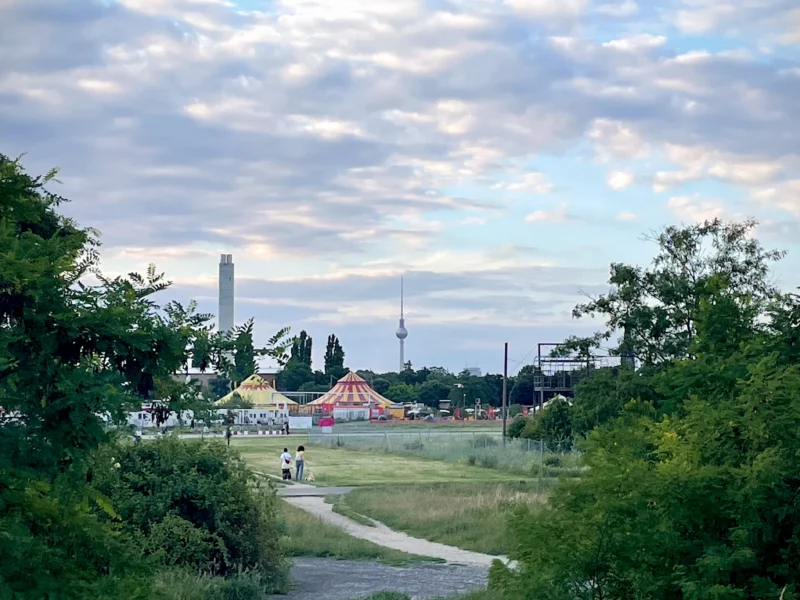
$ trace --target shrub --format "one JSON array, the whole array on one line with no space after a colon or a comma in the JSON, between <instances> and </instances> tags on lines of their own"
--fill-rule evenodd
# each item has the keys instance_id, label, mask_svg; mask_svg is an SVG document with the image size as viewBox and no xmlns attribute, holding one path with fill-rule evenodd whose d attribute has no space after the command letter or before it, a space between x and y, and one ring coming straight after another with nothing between
<instances>
[{"instance_id":1,"label":"shrub","mask_svg":"<svg viewBox=\"0 0 800 600\"><path fill-rule=\"evenodd\" d=\"M556 455L549 455L544 458L544 465L548 467L562 467L563 462L560 456Z\"/></svg>"},{"instance_id":2,"label":"shrub","mask_svg":"<svg viewBox=\"0 0 800 600\"><path fill-rule=\"evenodd\" d=\"M153 442L109 449L98 459L97 486L111 501L128 533L143 539L142 545L146 553L164 564L204 570L213 575L227 575L252 570L273 582L275 589L280 588L285 580L286 568L280 543L279 523L277 517L277 499L271 490L252 491L255 485L243 460L236 451L218 441L188 442L167 438ZM119 455L113 460L112 453Z\"/></svg>"},{"instance_id":3,"label":"shrub","mask_svg":"<svg viewBox=\"0 0 800 600\"><path fill-rule=\"evenodd\" d=\"M522 416L516 416L508 426L507 431L507 436L513 439L520 438L524 429L525 429L527 422L526 418Z\"/></svg>"}]
</instances>

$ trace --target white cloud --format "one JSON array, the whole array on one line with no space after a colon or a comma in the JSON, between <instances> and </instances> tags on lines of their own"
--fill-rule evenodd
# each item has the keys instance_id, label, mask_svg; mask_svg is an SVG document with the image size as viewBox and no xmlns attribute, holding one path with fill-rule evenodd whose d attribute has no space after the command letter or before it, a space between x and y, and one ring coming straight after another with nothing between
<instances>
[{"instance_id":1,"label":"white cloud","mask_svg":"<svg viewBox=\"0 0 800 600\"><path fill-rule=\"evenodd\" d=\"M616 17L628 17L634 15L639 12L639 6L634 0L624 0L621 2L601 5L594 8L594 11L600 14Z\"/></svg>"},{"instance_id":2,"label":"white cloud","mask_svg":"<svg viewBox=\"0 0 800 600\"><path fill-rule=\"evenodd\" d=\"M588 137L594 143L600 158L607 160L612 157L630 159L648 156L649 147L646 141L635 131L633 127L623 122L603 118L594 121L587 133Z\"/></svg>"},{"instance_id":3,"label":"white cloud","mask_svg":"<svg viewBox=\"0 0 800 600\"><path fill-rule=\"evenodd\" d=\"M554 186L549 182L543 173L535 172L531 172L521 175L523 176L510 177L508 181L499 182L491 186L495 189L502 189L515 192L523 192L537 194L546 194L553 190Z\"/></svg>"},{"instance_id":4,"label":"white cloud","mask_svg":"<svg viewBox=\"0 0 800 600\"><path fill-rule=\"evenodd\" d=\"M621 171L612 171L607 174L606 182L611 189L618 190L624 190L634 183L634 177L632 173Z\"/></svg>"},{"instance_id":5,"label":"white cloud","mask_svg":"<svg viewBox=\"0 0 800 600\"><path fill-rule=\"evenodd\" d=\"M634 36L610 41L602 44L605 47L623 51L636 51L644 49L661 47L666 43L667 38L663 36L656 36L649 34L641 34Z\"/></svg>"},{"instance_id":6,"label":"white cloud","mask_svg":"<svg viewBox=\"0 0 800 600\"><path fill-rule=\"evenodd\" d=\"M529 213L525 218L525 222L541 222L562 223L573 219L567 212L568 207L567 203L561 203L551 210L539 210Z\"/></svg>"},{"instance_id":7,"label":"white cloud","mask_svg":"<svg viewBox=\"0 0 800 600\"><path fill-rule=\"evenodd\" d=\"M716 199L701 199L698 195L693 196L671 197L667 203L668 210L680 220L684 222L702 222L724 217L725 212L723 201Z\"/></svg>"},{"instance_id":8,"label":"white cloud","mask_svg":"<svg viewBox=\"0 0 800 600\"><path fill-rule=\"evenodd\" d=\"M576 17L583 13L589 5L589 0L505 0L505 4L509 6L520 14L525 17L537 19L570 18Z\"/></svg>"},{"instance_id":9,"label":"white cloud","mask_svg":"<svg viewBox=\"0 0 800 600\"><path fill-rule=\"evenodd\" d=\"M639 218L634 213L628 212L621 212L616 215L616 220L624 222L628 222L637 220Z\"/></svg>"}]
</instances>

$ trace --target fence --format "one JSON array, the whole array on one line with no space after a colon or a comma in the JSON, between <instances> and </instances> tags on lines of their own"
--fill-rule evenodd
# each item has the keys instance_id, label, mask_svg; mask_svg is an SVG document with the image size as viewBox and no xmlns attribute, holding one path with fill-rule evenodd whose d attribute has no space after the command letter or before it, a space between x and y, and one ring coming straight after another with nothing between
<instances>
[{"instance_id":1,"label":"fence","mask_svg":"<svg viewBox=\"0 0 800 600\"><path fill-rule=\"evenodd\" d=\"M347 448L378 453L395 454L498 469L526 476L556 476L560 475L577 476L583 471L578 453L570 450L568 444L558 447L549 446L538 440L516 439L504 439L499 434L476 432L463 432L422 431L418 432L348 433L323 434L309 431L308 445L336 448Z\"/></svg>"}]
</instances>

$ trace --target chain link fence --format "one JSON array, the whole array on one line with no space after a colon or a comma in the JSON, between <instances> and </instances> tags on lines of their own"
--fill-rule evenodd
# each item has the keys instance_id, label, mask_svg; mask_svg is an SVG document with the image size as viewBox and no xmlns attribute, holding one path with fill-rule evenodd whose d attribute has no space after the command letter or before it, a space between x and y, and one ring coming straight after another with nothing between
<instances>
[{"instance_id":1,"label":"chain link fence","mask_svg":"<svg viewBox=\"0 0 800 600\"><path fill-rule=\"evenodd\" d=\"M370 452L402 455L502 470L520 475L554 477L562 475L579 476L583 471L579 453L570 449L571 443L548 445L539 440L519 439L503 439L500 434L475 432L443 432L439 431L419 432L393 432L368 433L309 433L308 444L320 447L339 448Z\"/></svg>"}]
</instances>

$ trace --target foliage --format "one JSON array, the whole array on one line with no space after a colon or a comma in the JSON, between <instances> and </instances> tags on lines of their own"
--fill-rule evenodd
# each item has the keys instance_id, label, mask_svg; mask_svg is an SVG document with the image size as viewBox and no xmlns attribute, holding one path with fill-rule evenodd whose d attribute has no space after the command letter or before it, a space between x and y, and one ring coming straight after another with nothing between
<instances>
[{"instance_id":1,"label":"foliage","mask_svg":"<svg viewBox=\"0 0 800 600\"><path fill-rule=\"evenodd\" d=\"M418 400L427 406L438 409L440 401L448 398L450 394L451 388L443 381L439 379L428 379L418 387Z\"/></svg>"},{"instance_id":2,"label":"foliage","mask_svg":"<svg viewBox=\"0 0 800 600\"><path fill-rule=\"evenodd\" d=\"M345 354L339 341L335 335L331 334L328 338L327 342L326 351L324 357L324 370L325 374L337 380L344 376L347 372L344 366L344 360Z\"/></svg>"},{"instance_id":3,"label":"foliage","mask_svg":"<svg viewBox=\"0 0 800 600\"><path fill-rule=\"evenodd\" d=\"M216 377L210 380L208 386L210 395L212 400L217 400L228 394L232 389L232 381L223 376L219 377Z\"/></svg>"},{"instance_id":4,"label":"foliage","mask_svg":"<svg viewBox=\"0 0 800 600\"><path fill-rule=\"evenodd\" d=\"M223 404L217 405L222 408L233 409L249 409L254 406L252 402L243 397L238 393L234 392L229 400L228 400Z\"/></svg>"},{"instance_id":5,"label":"foliage","mask_svg":"<svg viewBox=\"0 0 800 600\"><path fill-rule=\"evenodd\" d=\"M404 404L407 403L415 403L420 399L416 388L407 384L398 384L390 387L384 395L388 399L396 403Z\"/></svg>"},{"instance_id":6,"label":"foliage","mask_svg":"<svg viewBox=\"0 0 800 600\"><path fill-rule=\"evenodd\" d=\"M308 366L310 372L312 365L312 350L313 340L304 329L299 334L292 342L291 351L291 359L294 359Z\"/></svg>"},{"instance_id":7,"label":"foliage","mask_svg":"<svg viewBox=\"0 0 800 600\"><path fill-rule=\"evenodd\" d=\"M527 420L524 416L519 415L512 420L507 427L507 436L513 439L520 438L524 429L525 429L527 424Z\"/></svg>"},{"instance_id":8,"label":"foliage","mask_svg":"<svg viewBox=\"0 0 800 600\"><path fill-rule=\"evenodd\" d=\"M91 513L91 506L111 507L87 486L89 453L110 439L104 423L123 420L128 410L154 398L158 387L187 364L194 352L193 344L209 330L209 315L198 314L194 302L185 307L171 302L161 309L152 298L170 285L151 265L146 274L109 278L98 271L97 234L58 214L57 209L66 200L44 189L54 179L55 171L38 178L27 175L19 163L0 155L0 312L0 405L4 409L0 422L0 595L39 598L57 593L66 597L110 593L140 564L116 538L113 526L99 522ZM184 387L180 392L171 387L169 400L185 405L198 399Z\"/></svg>"},{"instance_id":9,"label":"foliage","mask_svg":"<svg viewBox=\"0 0 800 600\"><path fill-rule=\"evenodd\" d=\"M391 386L392 385L389 380L382 378L377 378L372 381L372 386L375 391L380 394L385 396L386 393Z\"/></svg>"},{"instance_id":10,"label":"foliage","mask_svg":"<svg viewBox=\"0 0 800 600\"><path fill-rule=\"evenodd\" d=\"M285 391L299 391L302 387L308 383L314 383L314 374L308 364L294 357L292 357L282 369L278 373L276 377L276 384L279 389Z\"/></svg>"},{"instance_id":11,"label":"foliage","mask_svg":"<svg viewBox=\"0 0 800 600\"><path fill-rule=\"evenodd\" d=\"M658 245L658 251L649 269L617 263L612 264L609 282L613 287L612 292L575 307L573 317L600 316L606 320L606 330L587 340L574 338L556 352L582 350L586 352L602 340L609 340L615 333L622 332L622 339L612 351L619 355L630 353L647 366L686 357L696 333L697 318L703 299L722 282L736 302L762 303L773 298L776 292L769 279L771 263L780 259L785 253L765 250L751 234L757 224L753 219L738 223L726 223L716 220L683 227L670 226L648 238Z\"/></svg>"},{"instance_id":12,"label":"foliage","mask_svg":"<svg viewBox=\"0 0 800 600\"><path fill-rule=\"evenodd\" d=\"M571 408L568 401L562 397L556 397L549 402L547 406L539 411L532 417L527 419L521 437L527 439L539 440L566 450L570 449L573 436Z\"/></svg>"},{"instance_id":13,"label":"foliage","mask_svg":"<svg viewBox=\"0 0 800 600\"><path fill-rule=\"evenodd\" d=\"M263 600L264 596L275 591L275 583L258 571L243 571L224 578L203 573L199 574L188 569L167 569L156 573L148 589L148 597L157 600Z\"/></svg>"},{"instance_id":14,"label":"foliage","mask_svg":"<svg viewBox=\"0 0 800 600\"><path fill-rule=\"evenodd\" d=\"M632 311L653 337L647 343L634 336L637 352L646 357L644 370L597 373L576 398L573 422L588 430L583 445L587 470L579 480L561 481L541 514L521 515L514 528L520 571L493 573L492 585L523 598L557 600L645 598L649 599L720 600L797 598L800 591L800 505L796 502L800 481L800 435L800 366L794 340L797 333L797 301L791 295L773 295L763 265L778 255L766 253L745 235L750 224L730 225L714 224L669 231L663 247L684 260L685 266L662 259L653 274L641 271L624 291L627 299L656 298L648 307ZM698 232L712 237L710 250L693 254ZM662 325L655 333L648 318L658 316ZM656 288L662 296L649 295Z\"/></svg>"},{"instance_id":15,"label":"foliage","mask_svg":"<svg viewBox=\"0 0 800 600\"><path fill-rule=\"evenodd\" d=\"M96 460L95 487L110 499L121 519L123 530L133 537L144 537L144 549L165 565L190 567L217 575L227 575L252 568L277 580L283 576L283 562L278 540L276 497L268 490L254 492L250 473L241 457L220 442L210 441L187 443L169 437L154 442L107 449ZM121 466L114 469L112 459ZM111 452L119 456L107 458Z\"/></svg>"}]
</instances>

